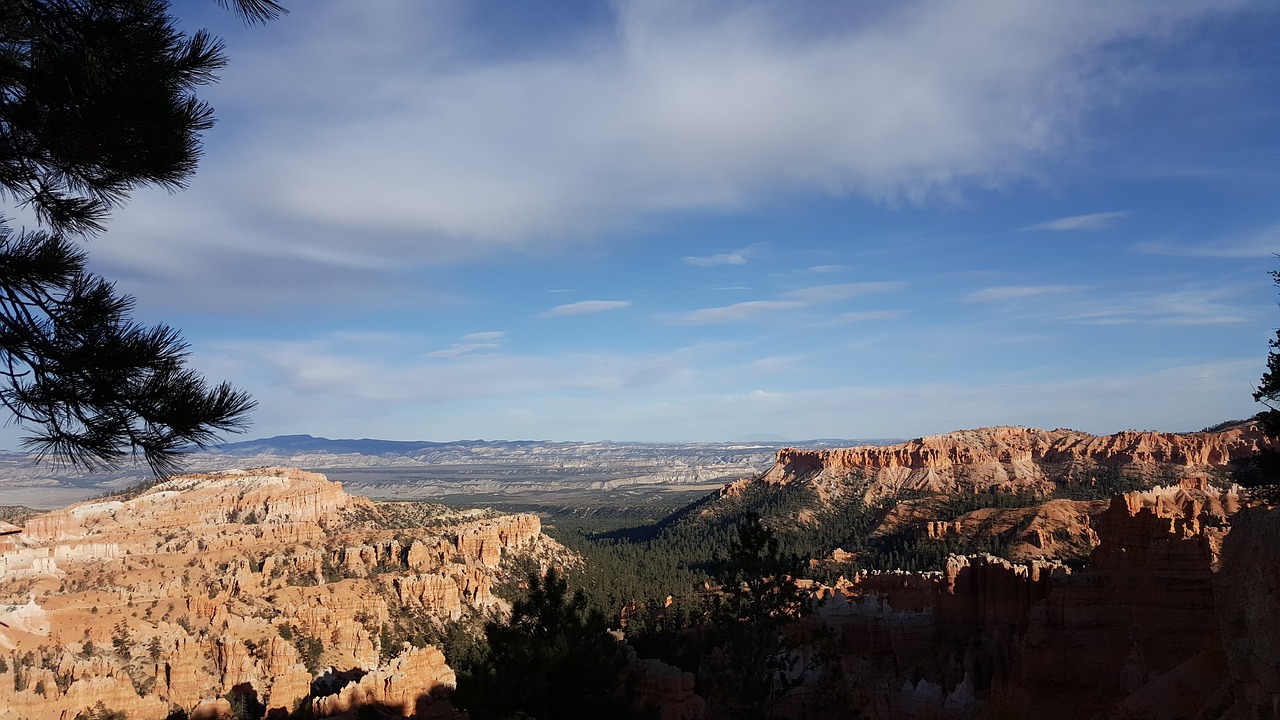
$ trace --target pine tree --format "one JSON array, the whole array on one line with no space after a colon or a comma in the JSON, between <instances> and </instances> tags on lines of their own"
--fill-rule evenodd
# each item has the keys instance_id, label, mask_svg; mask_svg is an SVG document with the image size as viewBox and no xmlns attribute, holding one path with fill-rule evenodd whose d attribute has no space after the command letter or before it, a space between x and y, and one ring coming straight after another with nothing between
<instances>
[{"instance_id":1,"label":"pine tree","mask_svg":"<svg viewBox=\"0 0 1280 720\"><path fill-rule=\"evenodd\" d=\"M1276 330L1276 336L1268 342L1271 349L1268 355L1267 367L1253 395L1254 400L1263 404L1268 409L1258 413L1255 418L1265 435L1273 439L1280 439L1280 330ZM1239 464L1234 479L1241 484L1251 488L1255 496L1271 504L1280 504L1280 452L1273 450L1263 450ZM1280 271L1271 271L1275 283L1280 284Z\"/></svg>"},{"instance_id":2,"label":"pine tree","mask_svg":"<svg viewBox=\"0 0 1280 720\"><path fill-rule=\"evenodd\" d=\"M581 590L569 595L567 583L553 568L543 577L531 573L527 598L515 602L509 622L490 622L486 627L488 648L481 662L460 672L456 697L458 704L479 720L516 717L539 718L627 718L637 715L624 673L627 661L623 646L609 634L602 614L587 609L587 600Z\"/></svg>"},{"instance_id":3,"label":"pine tree","mask_svg":"<svg viewBox=\"0 0 1280 720\"><path fill-rule=\"evenodd\" d=\"M0 214L0 401L29 434L22 442L41 458L50 457L84 468L116 464L139 452L157 475L172 470L181 447L211 443L221 432L243 430L254 402L225 383L209 387L198 373L186 367L187 344L168 326L142 327L129 318L134 300L85 268L86 257L73 240L103 231L109 212L140 186L180 189L194 171L200 152L200 134L212 125L212 109L194 94L226 63L221 42L203 30L187 35L177 30L163 0L0 0L0 198L32 213L39 227L14 231ZM233 0L229 3L246 22L262 22L284 11L271 0Z\"/></svg>"},{"instance_id":4,"label":"pine tree","mask_svg":"<svg viewBox=\"0 0 1280 720\"><path fill-rule=\"evenodd\" d=\"M729 716L743 718L768 718L781 699L801 682L806 669L787 636L788 628L812 611L810 598L798 585L795 578L799 564L779 553L779 542L773 531L763 525L758 514L748 512L739 523L736 538L730 544L727 569L722 578L724 591L716 600L710 614L712 627L718 647L706 667L705 678L712 687L712 698Z\"/></svg>"}]
</instances>

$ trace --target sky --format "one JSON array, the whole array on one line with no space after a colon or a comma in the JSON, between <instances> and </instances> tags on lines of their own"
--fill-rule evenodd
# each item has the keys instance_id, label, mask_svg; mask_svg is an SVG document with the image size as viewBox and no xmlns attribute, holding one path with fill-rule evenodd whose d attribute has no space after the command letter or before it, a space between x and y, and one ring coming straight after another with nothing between
<instances>
[{"instance_id":1,"label":"sky","mask_svg":"<svg viewBox=\"0 0 1280 720\"><path fill-rule=\"evenodd\" d=\"M185 191L140 190L114 212L106 232L86 242L93 268L137 298L137 319L181 328L196 369L253 393L259 404L246 438L303 432L333 438L672 441L910 437L992 425L1066 427L1102 434L1126 430L1190 431L1257 412L1252 396L1280 317L1271 272L1280 262L1280 5L1270 2L992 0L872 2L713 0L287 2L289 16L250 28L209 0L186 0L173 7L186 31L204 27L225 40L230 64L202 95L217 110L200 165ZM15 448L22 428L0 429L0 446Z\"/></svg>"}]
</instances>

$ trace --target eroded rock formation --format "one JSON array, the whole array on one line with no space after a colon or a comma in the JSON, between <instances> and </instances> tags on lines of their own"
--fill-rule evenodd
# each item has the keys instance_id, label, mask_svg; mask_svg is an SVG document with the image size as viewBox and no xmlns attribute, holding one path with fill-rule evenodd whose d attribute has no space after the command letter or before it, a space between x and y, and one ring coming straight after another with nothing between
<instances>
[{"instance_id":1,"label":"eroded rock formation","mask_svg":"<svg viewBox=\"0 0 1280 720\"><path fill-rule=\"evenodd\" d=\"M1098 544L1086 569L1075 572L1055 562L1014 563L995 557L954 557L937 573L865 573L828 590L813 620L838 631L841 673L848 691L840 707L878 718L971 718L979 707L1016 717L1075 718L1124 711L1137 718L1217 718L1235 702L1236 717L1269 718L1280 701L1280 627L1275 626L1280 596L1280 511L1248 510L1238 514L1239 496L1201 484L1193 483L1115 496L1097 523Z\"/></svg>"},{"instance_id":2,"label":"eroded rock formation","mask_svg":"<svg viewBox=\"0 0 1280 720\"><path fill-rule=\"evenodd\" d=\"M359 679L346 683L338 692L317 698L312 702L316 717L329 717L367 707L405 717L427 717L433 705L437 711L433 716L452 715L448 710L448 704L439 697L441 691L456 688L455 674L446 663L443 654L434 646L407 649L385 666L363 674Z\"/></svg>"},{"instance_id":3,"label":"eroded rock formation","mask_svg":"<svg viewBox=\"0 0 1280 720\"><path fill-rule=\"evenodd\" d=\"M1169 480L1226 468L1232 461L1252 454L1262 448L1276 446L1256 426L1244 425L1223 432L1177 434L1173 433L1125 432L1101 437L1064 429L1050 431L1020 427L993 427L925 437L896 445L822 450L781 449L774 466L761 480L776 485L808 480L821 489L826 481L855 477L862 480L864 499L873 500L911 490L940 493L1036 490L1049 492L1060 484L1097 482L1098 471L1120 471Z\"/></svg>"},{"instance_id":4,"label":"eroded rock formation","mask_svg":"<svg viewBox=\"0 0 1280 720\"><path fill-rule=\"evenodd\" d=\"M367 702L408 717L421 710L418 700L453 686L453 676L442 653L432 647L403 650L408 630L503 607L492 590L502 559L512 552L567 556L567 552L543 535L536 515L419 517L422 507L375 503L348 494L321 475L292 469L269 468L175 477L139 493L86 502L33 518L0 552L0 655L0 720L72 716L99 703L141 720L166 718L172 709L217 716L230 702L289 714L305 702L320 716L352 711ZM332 688L332 697L312 697L313 681L322 673L352 675L352 681Z\"/></svg>"}]
</instances>

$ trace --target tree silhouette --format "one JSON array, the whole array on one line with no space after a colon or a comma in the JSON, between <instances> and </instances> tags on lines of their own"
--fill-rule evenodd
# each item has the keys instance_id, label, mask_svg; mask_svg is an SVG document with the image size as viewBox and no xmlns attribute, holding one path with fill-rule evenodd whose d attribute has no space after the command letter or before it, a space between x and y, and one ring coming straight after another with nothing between
<instances>
[{"instance_id":1,"label":"tree silhouette","mask_svg":"<svg viewBox=\"0 0 1280 720\"><path fill-rule=\"evenodd\" d=\"M726 571L722 574L723 592L715 600L711 613L712 629L719 652L714 652L705 667L704 678L712 688L712 699L733 718L767 718L784 695L799 684L808 666L793 649L785 634L786 629L811 612L811 598L795 583L796 563L780 554L778 539L755 512L749 512L739 521L737 538L730 544Z\"/></svg>"},{"instance_id":2,"label":"tree silhouette","mask_svg":"<svg viewBox=\"0 0 1280 720\"><path fill-rule=\"evenodd\" d=\"M591 718L629 718L637 712L627 690L624 671L627 661L623 645L608 633L605 619L599 612L588 610L586 597L580 590L569 596L567 582L552 568L544 578L530 574L528 598L515 602L509 622L491 622L485 627L489 650L474 668L464 668L459 676L456 702L478 720L520 717L554 719Z\"/></svg>"},{"instance_id":3,"label":"tree silhouette","mask_svg":"<svg viewBox=\"0 0 1280 720\"><path fill-rule=\"evenodd\" d=\"M1263 404L1268 409L1258 413L1254 418L1266 436L1275 439L1280 438L1280 330L1276 330L1276 336L1268 342L1271 349L1268 355L1266 370L1260 379L1260 383L1253 394L1254 400ZM1251 488L1255 496L1272 504L1280 504L1280 452L1268 449L1259 452L1237 464L1237 470L1233 477L1240 484ZM1272 279L1280 285L1280 271L1271 271Z\"/></svg>"},{"instance_id":4,"label":"tree silhouette","mask_svg":"<svg viewBox=\"0 0 1280 720\"><path fill-rule=\"evenodd\" d=\"M222 43L203 30L186 35L177 29L162 0L0 0L0 197L33 214L38 229L14 231L0 215L0 400L22 427L35 431L22 441L42 458L51 457L89 468L117 463L139 452L157 475L172 470L181 447L211 443L220 432L243 430L254 402L225 383L210 388L199 374L185 367L187 344L168 326L143 327L130 320L133 298L117 293L110 282L85 270L86 256L69 238L101 232L110 210L143 185L179 190L194 171L200 152L200 134L212 125L212 108L194 95L225 63ZM218 0L249 22L263 22L285 11L272 0Z\"/></svg>"}]
</instances>

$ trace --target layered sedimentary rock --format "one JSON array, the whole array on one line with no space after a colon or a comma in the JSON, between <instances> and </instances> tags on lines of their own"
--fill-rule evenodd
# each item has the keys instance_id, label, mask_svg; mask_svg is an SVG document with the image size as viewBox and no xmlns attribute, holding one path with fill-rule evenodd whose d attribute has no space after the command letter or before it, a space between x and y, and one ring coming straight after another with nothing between
<instances>
[{"instance_id":1,"label":"layered sedimentary rock","mask_svg":"<svg viewBox=\"0 0 1280 720\"><path fill-rule=\"evenodd\" d=\"M456 549L465 559L478 562L489 567L496 566L504 551L522 548L539 535L541 528L540 519L537 515L528 514L513 516L506 522L482 521L466 525L458 530L456 537Z\"/></svg>"},{"instance_id":2,"label":"layered sedimentary rock","mask_svg":"<svg viewBox=\"0 0 1280 720\"><path fill-rule=\"evenodd\" d=\"M1246 424L1223 432L1182 434L1142 432L1124 432L1101 437L1070 430L1043 430L1019 427L994 427L920 438L896 445L823 450L781 449L775 464L762 478L765 483L780 484L857 476L865 481L865 497L872 500L905 491L923 491L939 493L1032 490L1050 491L1059 484L1096 482L1097 470L1125 471L1134 474L1148 474L1154 479L1172 472L1179 476L1227 468L1232 461L1276 445L1255 426Z\"/></svg>"},{"instance_id":3,"label":"layered sedimentary rock","mask_svg":"<svg viewBox=\"0 0 1280 720\"><path fill-rule=\"evenodd\" d=\"M1097 524L1099 542L1086 569L1076 572L1054 562L1013 563L994 557L952 557L940 573L864 573L827 592L814 620L838 631L844 679L851 690L845 706L873 717L971 717L980 703L1020 717L1061 718L1090 717L1120 708L1151 717L1208 717L1232 702L1229 681L1234 683L1241 717L1274 717L1261 710L1280 700L1280 631L1271 621L1280 610L1276 556L1280 543L1280 514L1251 511L1231 517L1239 498L1211 488L1177 486L1115 497ZM1221 550L1222 574L1213 579Z\"/></svg>"},{"instance_id":4,"label":"layered sedimentary rock","mask_svg":"<svg viewBox=\"0 0 1280 720\"><path fill-rule=\"evenodd\" d=\"M1213 525L1214 516L1205 511L1207 503L1180 489L1165 493L1135 493L1115 497L1099 523L1100 546L1092 553L1089 571L1058 585L1049 598L1035 609L1020 655L1019 691L1029 698L1052 696L1064 697L1063 709L1091 713L1111 705L1198 654L1214 649L1220 642L1214 607L1212 572L1224 528ZM1087 662L1074 660L1087 647Z\"/></svg>"},{"instance_id":5,"label":"layered sedimentary rock","mask_svg":"<svg viewBox=\"0 0 1280 720\"><path fill-rule=\"evenodd\" d=\"M367 707L389 712L402 717L425 717L430 713L435 716L450 715L447 703L440 701L439 692L455 689L456 677L445 661L443 654L436 647L428 646L423 648L410 648L395 658L386 666L367 673L358 679L343 685L338 692L314 699L313 706L316 717L329 717ZM437 712L431 713L433 705Z\"/></svg>"},{"instance_id":6,"label":"layered sedimentary rock","mask_svg":"<svg viewBox=\"0 0 1280 720\"><path fill-rule=\"evenodd\" d=\"M402 643L445 621L503 608L492 587L505 555L530 552L542 560L568 557L568 552L541 534L537 516L462 515L402 504L381 504L346 495L340 484L297 469L266 468L176 477L136 493L82 503L29 520L0 552L0 655L8 669L0 680L0 720L73 716L101 702L134 718L165 718L173 708L192 715L225 713L228 696L240 706L292 713L306 702L325 712L348 712L365 700L410 716L420 708L409 700L452 685L452 673L439 651L412 651L393 661ZM313 681L320 675L359 677L341 699L312 698Z\"/></svg>"},{"instance_id":7,"label":"layered sedimentary rock","mask_svg":"<svg viewBox=\"0 0 1280 720\"><path fill-rule=\"evenodd\" d=\"M1280 607L1280 509L1265 510L1260 508L1242 511L1233 520L1231 532L1223 544L1221 568L1214 579L1215 607L1238 717L1253 720L1275 719L1280 716Z\"/></svg>"}]
</instances>

